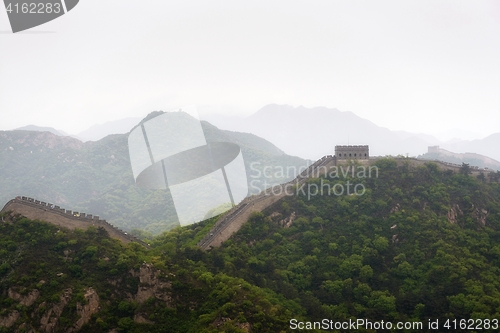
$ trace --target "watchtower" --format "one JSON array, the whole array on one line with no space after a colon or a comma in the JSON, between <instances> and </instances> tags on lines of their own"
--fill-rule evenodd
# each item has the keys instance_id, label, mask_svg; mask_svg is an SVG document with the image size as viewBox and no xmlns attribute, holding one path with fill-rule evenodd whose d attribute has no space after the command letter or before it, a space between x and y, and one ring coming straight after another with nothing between
<instances>
[{"instance_id":1,"label":"watchtower","mask_svg":"<svg viewBox=\"0 0 500 333\"><path fill-rule=\"evenodd\" d=\"M335 155L338 160L369 160L369 145L342 145L340 146L335 146Z\"/></svg>"},{"instance_id":2,"label":"watchtower","mask_svg":"<svg viewBox=\"0 0 500 333\"><path fill-rule=\"evenodd\" d=\"M428 146L428 153L439 153L440 151L440 150L439 146Z\"/></svg>"}]
</instances>

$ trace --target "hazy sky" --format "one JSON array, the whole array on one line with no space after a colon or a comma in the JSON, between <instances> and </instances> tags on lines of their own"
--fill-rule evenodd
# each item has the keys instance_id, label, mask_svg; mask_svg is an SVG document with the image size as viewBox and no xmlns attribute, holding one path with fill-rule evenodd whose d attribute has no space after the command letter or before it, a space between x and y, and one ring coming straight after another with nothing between
<instances>
[{"instance_id":1,"label":"hazy sky","mask_svg":"<svg viewBox=\"0 0 500 333\"><path fill-rule=\"evenodd\" d=\"M11 34L6 11L0 7L0 129L9 129L30 124L54 127L75 134L95 124L132 116L143 116L154 110L168 110L191 104L199 105L200 113L215 112L249 115L268 103L330 107L353 112L389 129L431 133L453 128L473 131L486 135L500 130L500 2L496 1L247 1L206 1L82 0L71 12L53 21L18 34Z\"/></svg>"}]
</instances>

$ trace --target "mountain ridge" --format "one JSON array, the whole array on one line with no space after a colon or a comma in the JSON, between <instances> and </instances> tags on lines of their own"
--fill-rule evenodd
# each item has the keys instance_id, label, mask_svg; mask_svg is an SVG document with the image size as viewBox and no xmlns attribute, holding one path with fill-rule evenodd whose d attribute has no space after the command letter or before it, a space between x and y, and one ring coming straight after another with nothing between
<instances>
[{"instance_id":1,"label":"mountain ridge","mask_svg":"<svg viewBox=\"0 0 500 333\"><path fill-rule=\"evenodd\" d=\"M299 192L275 202L262 211L252 214L245 225L227 242L209 251L203 251L195 245L215 224L215 219L172 230L150 239L151 249L146 249L134 243L122 244L99 229L73 230L0 212L0 236L0 325L7 331L84 332L107 333L114 331L164 333L269 332L294 331L294 324L322 322L323 318L332 318L333 322L349 322L349 318L365 318L364 324L357 326L357 331L371 331L365 323L411 323L415 331L423 331L430 320L439 322L438 331L448 330L444 325L456 318L497 318L500 293L500 196L498 179L488 182L469 175L465 167L440 169L436 163L421 161L416 166L410 159L380 158L373 161L381 171L372 177L364 177L348 172L344 175L329 174L308 179L305 184L326 187L345 185L347 181L363 184L367 189L360 195L326 193L313 196ZM496 332L497 328L490 327L484 332Z\"/></svg>"},{"instance_id":2,"label":"mountain ridge","mask_svg":"<svg viewBox=\"0 0 500 333\"><path fill-rule=\"evenodd\" d=\"M86 230L90 227L99 227L105 230L111 238L115 238L126 244L130 242L136 242L147 247L145 243L133 236L128 234L112 225L105 220L101 220L98 216L94 216L89 214L63 209L53 204L47 203L31 198L22 196L15 198L6 203L4 207L0 210L0 214L9 212L13 214L19 214L32 220L39 220L43 221L72 230L76 228Z\"/></svg>"},{"instance_id":3,"label":"mountain ridge","mask_svg":"<svg viewBox=\"0 0 500 333\"><path fill-rule=\"evenodd\" d=\"M20 194L73 208L78 211L88 211L105 218L117 226L128 231L138 228L157 233L173 227L178 223L172 200L168 191L160 191L144 190L137 187L132 174L126 134L109 135L100 140L83 142L75 138L58 136L48 132L18 131L0 131L0 185L3 189L0 200L5 202ZM296 169L309 163L303 159L283 154L281 150L269 142L250 134L223 131L206 122L202 122L202 127L208 140L212 142L228 141L237 143L241 147L247 170L247 177L254 187L265 187L264 180L278 182L282 179L266 179L262 176L254 178L256 170L269 166L292 166ZM258 162L254 168L250 168L251 162ZM295 175L284 175L291 178Z\"/></svg>"},{"instance_id":4,"label":"mountain ridge","mask_svg":"<svg viewBox=\"0 0 500 333\"><path fill-rule=\"evenodd\" d=\"M332 153L335 144L368 144L377 148L372 152L376 155L404 155L417 156L424 153L428 146L439 145L451 151L456 151L460 153L473 152L482 154L500 161L500 152L494 148L500 144L500 133L494 133L482 139L470 140L455 139L444 141L426 133L415 133L398 130L391 130L377 125L372 121L358 116L350 111L341 111L336 108L329 108L320 106L309 108L302 106L295 107L288 105L268 104L247 117L207 114L200 117L224 130L251 133L268 140L289 154L314 160L326 154ZM91 128L100 128L100 135L92 137L73 135L83 141L90 140L96 140L110 134L125 133L129 127L123 128L123 124L132 119L139 120L141 118L129 117L99 125L95 125L85 131L92 132ZM321 124L325 119L317 124L308 124L307 119L311 117L308 112L318 113L319 117L329 118L330 128ZM300 141L293 138L303 134L305 127L313 128ZM292 124L286 124L286 118L295 115L299 118ZM334 125L343 122L348 126L350 130L340 129ZM311 149L300 149L301 143L307 142ZM272 115L276 110L283 110L280 118ZM318 147L318 142L328 142L323 150ZM321 135L314 132L328 132L331 136ZM470 133L465 131L453 130L453 133ZM113 124L118 124L119 130L113 130ZM299 130L290 131L291 127ZM272 135L273 131L280 134ZM266 125L273 122L272 126ZM308 138L316 138L308 141Z\"/></svg>"},{"instance_id":5,"label":"mountain ridge","mask_svg":"<svg viewBox=\"0 0 500 333\"><path fill-rule=\"evenodd\" d=\"M43 127L31 124L31 125L20 127L13 130L37 131L38 131L42 132L47 131L59 136L70 136L70 135L63 131L55 129L56 128L50 127Z\"/></svg>"},{"instance_id":6,"label":"mountain ridge","mask_svg":"<svg viewBox=\"0 0 500 333\"><path fill-rule=\"evenodd\" d=\"M495 170L500 170L500 162L491 158L487 156L475 153L465 152L467 153L456 153L439 147L439 146L429 147L428 152L419 156L418 158L429 159L434 160L438 160L446 162L458 164L465 163L471 166Z\"/></svg>"},{"instance_id":7,"label":"mountain ridge","mask_svg":"<svg viewBox=\"0 0 500 333\"><path fill-rule=\"evenodd\" d=\"M295 107L288 105L268 104L246 118L232 117L212 117L208 114L204 117L225 129L254 133L274 143L287 153L315 160L321 156L331 153L335 145L344 144L369 144L372 148L373 155L383 156L388 155L396 156L403 155L418 156L427 151L428 146L439 145L447 149L463 153L470 151L479 153L500 161L500 152L493 147L500 145L500 137L496 133L479 140L474 140L472 144L466 140L460 140L456 142L439 140L435 136L425 133L414 133L398 130L394 131L377 125L372 121L358 116L350 111L340 111L336 108L318 107L309 108L302 106ZM309 121L314 118L318 121L315 123ZM317 143L324 143L322 149Z\"/></svg>"}]
</instances>

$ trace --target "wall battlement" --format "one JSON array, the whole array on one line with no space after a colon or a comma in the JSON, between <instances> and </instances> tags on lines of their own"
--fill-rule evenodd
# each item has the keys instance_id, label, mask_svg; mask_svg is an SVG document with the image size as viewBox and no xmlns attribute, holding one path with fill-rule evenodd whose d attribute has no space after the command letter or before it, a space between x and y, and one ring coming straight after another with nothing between
<instances>
[{"instance_id":1,"label":"wall battlement","mask_svg":"<svg viewBox=\"0 0 500 333\"><path fill-rule=\"evenodd\" d=\"M335 157L339 160L369 160L369 145L336 145L335 148Z\"/></svg>"},{"instance_id":2,"label":"wall battlement","mask_svg":"<svg viewBox=\"0 0 500 333\"><path fill-rule=\"evenodd\" d=\"M285 190L287 186L295 186L300 187L310 178L315 178L328 172L329 168L336 166L338 161L346 162L336 156L328 155L318 160L302 172L294 179L286 183L280 185L276 185L260 192L259 194L250 196L245 199L221 216L209 232L198 244L201 249L208 250L213 247L217 247L227 240L245 224L249 218L252 212L262 211L282 198L287 194ZM442 169L457 171L462 167L461 165L434 160L428 160L412 158L396 157L392 157L400 166L404 163L409 162L416 166L423 165L430 162L435 163ZM492 170L481 169L473 166L471 169L471 174L476 177L482 172L492 172ZM366 163L370 165L378 160L387 157L371 157L360 161L355 163ZM363 149L368 149L368 146L344 146L350 149L353 147Z\"/></svg>"},{"instance_id":3,"label":"wall battlement","mask_svg":"<svg viewBox=\"0 0 500 333\"><path fill-rule=\"evenodd\" d=\"M301 187L310 177L318 177L328 169L328 167L335 164L335 156L330 155L326 155L309 166L292 180L286 183L280 185L276 185L262 191L258 194L247 197L237 205L222 215L206 236L198 243L198 247L204 250L219 246L241 228L253 212L261 211L268 207L287 195L286 189L291 186Z\"/></svg>"},{"instance_id":4,"label":"wall battlement","mask_svg":"<svg viewBox=\"0 0 500 333\"><path fill-rule=\"evenodd\" d=\"M125 243L136 242L144 246L149 247L146 243L116 227L109 223L105 220L91 214L75 212L71 210L67 210L56 205L31 198L23 196L18 196L8 202L0 212L6 212L11 211L22 215L28 218L41 220L52 224L70 229L80 228L84 230L91 226L100 227L106 230L111 237L119 240Z\"/></svg>"}]
</instances>

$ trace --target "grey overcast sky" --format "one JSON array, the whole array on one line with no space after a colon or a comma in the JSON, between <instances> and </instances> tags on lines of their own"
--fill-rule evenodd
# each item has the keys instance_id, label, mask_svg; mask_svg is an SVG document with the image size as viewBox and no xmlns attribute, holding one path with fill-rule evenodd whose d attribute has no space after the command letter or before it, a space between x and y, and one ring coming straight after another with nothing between
<instances>
[{"instance_id":1,"label":"grey overcast sky","mask_svg":"<svg viewBox=\"0 0 500 333\"><path fill-rule=\"evenodd\" d=\"M249 115L268 103L330 107L352 112L388 129L430 133L455 128L477 132L485 136L500 130L500 1L269 1L220 1L82 0L75 8L60 18L22 33L12 34L4 7L0 9L0 129L6 130L30 124L54 127L74 134L98 123L134 116L144 116L152 110L170 110L186 105L197 104L201 112Z\"/></svg>"}]
</instances>

